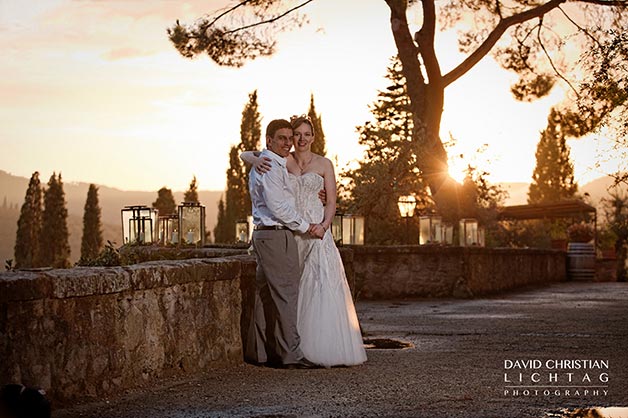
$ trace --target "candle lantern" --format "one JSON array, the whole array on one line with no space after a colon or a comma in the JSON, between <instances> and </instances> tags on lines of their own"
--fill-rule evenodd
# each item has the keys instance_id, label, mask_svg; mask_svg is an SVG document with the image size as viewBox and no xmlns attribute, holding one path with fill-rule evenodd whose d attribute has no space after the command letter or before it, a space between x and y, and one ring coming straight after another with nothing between
<instances>
[{"instance_id":1,"label":"candle lantern","mask_svg":"<svg viewBox=\"0 0 628 418\"><path fill-rule=\"evenodd\" d=\"M478 229L478 245L482 247L485 247L485 241L486 231L484 227L483 226L479 226Z\"/></svg>"},{"instance_id":2,"label":"candle lantern","mask_svg":"<svg viewBox=\"0 0 628 418\"><path fill-rule=\"evenodd\" d=\"M442 234L443 236L442 225L442 218L433 214L425 215L419 217L419 245L432 244L439 243L443 241Z\"/></svg>"},{"instance_id":3,"label":"candle lantern","mask_svg":"<svg viewBox=\"0 0 628 418\"><path fill-rule=\"evenodd\" d=\"M178 206L179 229L179 242L183 244L201 246L205 245L205 206L204 206L197 202L184 202Z\"/></svg>"},{"instance_id":4,"label":"candle lantern","mask_svg":"<svg viewBox=\"0 0 628 418\"><path fill-rule=\"evenodd\" d=\"M478 220L471 218L464 218L460 219L459 226L459 242L460 246L467 246L478 245Z\"/></svg>"},{"instance_id":5,"label":"candle lantern","mask_svg":"<svg viewBox=\"0 0 628 418\"><path fill-rule=\"evenodd\" d=\"M336 243L342 245L364 245L365 216L337 213L334 218L332 224L332 235Z\"/></svg>"},{"instance_id":6,"label":"candle lantern","mask_svg":"<svg viewBox=\"0 0 628 418\"><path fill-rule=\"evenodd\" d=\"M157 237L155 231L157 224L158 210L142 205L130 205L124 207L121 212L123 239L123 244L149 244L155 242Z\"/></svg>"},{"instance_id":7,"label":"candle lantern","mask_svg":"<svg viewBox=\"0 0 628 418\"><path fill-rule=\"evenodd\" d=\"M448 245L453 245L453 231L454 229L452 224L450 223L444 223L441 225L442 237L442 243Z\"/></svg>"},{"instance_id":8,"label":"candle lantern","mask_svg":"<svg viewBox=\"0 0 628 418\"><path fill-rule=\"evenodd\" d=\"M178 215L171 215L159 216L159 244L164 245L178 244L179 238L178 227L179 229L178 220Z\"/></svg>"},{"instance_id":9,"label":"candle lantern","mask_svg":"<svg viewBox=\"0 0 628 418\"><path fill-rule=\"evenodd\" d=\"M250 237L249 228L249 224L248 220L240 220L236 222L235 229L235 243L245 243L249 242L249 235Z\"/></svg>"}]
</instances>

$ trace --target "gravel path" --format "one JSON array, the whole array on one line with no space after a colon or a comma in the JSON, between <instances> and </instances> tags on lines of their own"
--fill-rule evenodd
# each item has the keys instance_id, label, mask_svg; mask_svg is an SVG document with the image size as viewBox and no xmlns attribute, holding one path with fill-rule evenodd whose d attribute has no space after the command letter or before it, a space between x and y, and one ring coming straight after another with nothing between
<instances>
[{"instance_id":1,"label":"gravel path","mask_svg":"<svg viewBox=\"0 0 628 418\"><path fill-rule=\"evenodd\" d=\"M359 367L312 370L280 370L244 365L218 369L193 379L163 381L159 386L135 390L114 399L80 405L53 413L56 418L83 417L121 418L138 417L357 417L537 417L560 416L560 409L596 406L628 406L628 283L588 283L568 282L475 300L411 300L359 302L357 307L362 326L369 338L390 337L413 343L414 347L403 349L368 349L369 362ZM591 368L548 370L546 360L577 360L607 360L608 368ZM505 360L540 360L541 368L505 369ZM540 388L505 388L513 385L544 386ZM600 375L606 372L609 377L607 382L600 381ZM557 381L549 382L550 373L557 373ZM563 387L544 392L548 385ZM581 386L606 386L602 388L585 388ZM592 381L586 382L585 372Z\"/></svg>"}]
</instances>

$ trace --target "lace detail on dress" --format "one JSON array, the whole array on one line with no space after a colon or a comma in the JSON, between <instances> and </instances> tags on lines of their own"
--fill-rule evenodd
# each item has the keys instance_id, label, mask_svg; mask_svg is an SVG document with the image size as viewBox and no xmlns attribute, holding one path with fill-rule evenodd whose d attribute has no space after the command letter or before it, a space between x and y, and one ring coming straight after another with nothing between
<instances>
[{"instance_id":1,"label":"lace detail on dress","mask_svg":"<svg viewBox=\"0 0 628 418\"><path fill-rule=\"evenodd\" d=\"M325 366L346 365L357 365L366 361L366 354L363 345L358 321L339 251L336 247L329 229L322 239L313 238L306 234L295 234L300 261L303 271L301 278L298 305L298 329L301 339L301 348L306 358L314 362ZM310 223L321 223L324 217L324 207L318 196L318 192L324 187L324 179L318 173L310 172L299 176L290 175L296 202L297 211Z\"/></svg>"},{"instance_id":2,"label":"lace detail on dress","mask_svg":"<svg viewBox=\"0 0 628 418\"><path fill-rule=\"evenodd\" d=\"M296 202L296 211L303 216L305 220L311 223L321 223L324 218L324 206L318 196L319 191L324 188L324 178L317 173L311 171L300 176L290 175Z\"/></svg>"}]
</instances>

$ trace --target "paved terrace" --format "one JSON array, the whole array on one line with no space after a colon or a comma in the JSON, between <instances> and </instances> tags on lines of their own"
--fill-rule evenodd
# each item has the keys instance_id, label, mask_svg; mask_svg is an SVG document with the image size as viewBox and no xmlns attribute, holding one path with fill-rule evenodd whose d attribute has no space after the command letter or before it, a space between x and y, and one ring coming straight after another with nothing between
<instances>
[{"instance_id":1,"label":"paved terrace","mask_svg":"<svg viewBox=\"0 0 628 418\"><path fill-rule=\"evenodd\" d=\"M628 284L567 282L474 300L408 300L361 302L356 305L366 337L389 337L411 342L415 347L401 350L368 349L369 362L359 367L312 370L280 370L243 365L219 369L195 379L163 381L157 386L131 391L122 396L56 411L54 417L325 417L329 416L452 417L545 417L561 409L589 406L628 406ZM609 367L600 369L547 370L545 361L565 359L607 360ZM603 388L553 388L548 394L541 389L526 396L521 388L518 395L505 394L505 385L607 386ZM541 369L505 369L505 360L541 360ZM529 375L536 371L541 383L532 382ZM558 374L558 382L548 382L550 372ZM600 382L599 376L607 371L609 382ZM582 381L585 372L592 382ZM568 381L567 372L572 372L572 383ZM511 383L503 382L506 372Z\"/></svg>"}]
</instances>

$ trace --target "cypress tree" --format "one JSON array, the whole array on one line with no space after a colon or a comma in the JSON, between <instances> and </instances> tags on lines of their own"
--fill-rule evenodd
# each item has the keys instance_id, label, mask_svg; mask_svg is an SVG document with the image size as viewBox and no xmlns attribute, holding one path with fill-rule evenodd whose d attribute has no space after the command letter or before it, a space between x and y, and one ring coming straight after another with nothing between
<instances>
[{"instance_id":1,"label":"cypress tree","mask_svg":"<svg viewBox=\"0 0 628 418\"><path fill-rule=\"evenodd\" d=\"M230 241L232 237L230 236L229 232L226 227L227 227L225 207L224 200L222 196L221 197L218 204L218 210L217 221L216 225L214 229L214 242L219 243L225 243Z\"/></svg>"},{"instance_id":2,"label":"cypress tree","mask_svg":"<svg viewBox=\"0 0 628 418\"><path fill-rule=\"evenodd\" d=\"M21 209L18 225L14 250L15 266L18 268L41 267L40 246L42 227L42 190L38 172L34 172L31 177L26 193L25 199Z\"/></svg>"},{"instance_id":3,"label":"cypress tree","mask_svg":"<svg viewBox=\"0 0 628 418\"><path fill-rule=\"evenodd\" d=\"M308 116L312 122L314 130L314 141L311 148L312 152L320 155L325 156L327 152L326 148L325 137L322 126L322 120L321 115L316 113L314 102L314 97L312 93L311 95L310 104L308 112Z\"/></svg>"},{"instance_id":4,"label":"cypress tree","mask_svg":"<svg viewBox=\"0 0 628 418\"><path fill-rule=\"evenodd\" d=\"M90 184L84 209L83 226L83 234L81 244L81 260L85 261L97 258L103 246L103 241L101 225L101 209L99 206L98 193L98 189L94 184Z\"/></svg>"},{"instance_id":5,"label":"cypress tree","mask_svg":"<svg viewBox=\"0 0 628 418\"><path fill-rule=\"evenodd\" d=\"M152 207L158 210L160 216L175 214L176 210L176 205L173 194L172 190L163 186L158 192L158 196L155 202L152 203Z\"/></svg>"},{"instance_id":6,"label":"cypress tree","mask_svg":"<svg viewBox=\"0 0 628 418\"><path fill-rule=\"evenodd\" d=\"M44 193L44 206L42 227L41 250L42 265L57 268L66 268L70 266L69 257L70 259L69 234L67 224L67 211L61 173L57 177L54 172L48 183L48 187Z\"/></svg>"},{"instance_id":7,"label":"cypress tree","mask_svg":"<svg viewBox=\"0 0 628 418\"><path fill-rule=\"evenodd\" d=\"M227 187L224 205L223 216L218 218L215 231L221 231L220 234L215 233L215 242L231 243L235 241L235 224L238 220L243 219L250 215L252 206L250 196L248 192L249 170L239 158L239 152L259 149L261 140L261 118L258 108L256 90L249 94L249 99L243 108L240 132L241 138L239 145L231 147L229 155L229 166L226 172L227 182Z\"/></svg>"},{"instance_id":8,"label":"cypress tree","mask_svg":"<svg viewBox=\"0 0 628 418\"><path fill-rule=\"evenodd\" d=\"M570 160L570 150L566 143L565 134L561 126L561 115L555 109L551 109L547 126L541 133L541 137L536 149L536 164L528 194L528 203L532 204L541 203L550 203L575 197L577 190L577 185L574 180L573 165Z\"/></svg>"},{"instance_id":9,"label":"cypress tree","mask_svg":"<svg viewBox=\"0 0 628 418\"><path fill-rule=\"evenodd\" d=\"M198 193L197 188L197 180L195 176L194 176L189 186L189 188L184 194L184 202L192 202L199 203Z\"/></svg>"},{"instance_id":10,"label":"cypress tree","mask_svg":"<svg viewBox=\"0 0 628 418\"><path fill-rule=\"evenodd\" d=\"M251 213L251 209L250 197L248 191L248 183L245 183L245 178L242 174L242 170L243 164L239 158L239 147L233 146L230 151L229 159L230 163L227 172L227 187L225 199L225 213L224 220L225 224L223 228L226 234L224 242L230 243L235 241L235 225L238 220L245 219Z\"/></svg>"}]
</instances>

